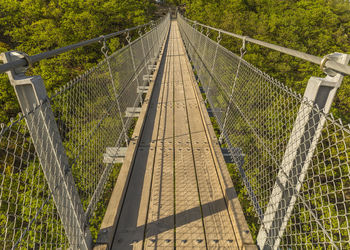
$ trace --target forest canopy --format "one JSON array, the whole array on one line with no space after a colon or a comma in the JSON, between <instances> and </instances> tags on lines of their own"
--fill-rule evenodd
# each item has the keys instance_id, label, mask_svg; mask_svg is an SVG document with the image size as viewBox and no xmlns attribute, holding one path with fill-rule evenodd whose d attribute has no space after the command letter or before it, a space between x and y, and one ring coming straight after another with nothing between
<instances>
[{"instance_id":1,"label":"forest canopy","mask_svg":"<svg viewBox=\"0 0 350 250\"><path fill-rule=\"evenodd\" d=\"M297 50L322 57L333 52L350 53L350 2L341 0L231 0L173 0L175 4L182 5L186 16L191 19L218 28ZM249 62L299 93L303 94L308 80L311 76L326 77L318 66L268 49L248 44L248 50L244 58ZM345 124L350 122L350 77L346 76L337 94L332 111L336 118L341 118ZM221 44L238 54L242 41L225 36Z\"/></svg>"},{"instance_id":2,"label":"forest canopy","mask_svg":"<svg viewBox=\"0 0 350 250\"><path fill-rule=\"evenodd\" d=\"M274 0L169 0L168 3L183 7L188 18L229 31L298 50L321 57L334 52L350 53L350 5L348 1L340 0L288 0L284 1ZM38 0L15 1L11 0L0 0L0 52L12 50L19 50L31 55L67 45L147 22L153 18L157 8L154 1L144 0L77 0L56 0L52 1ZM316 65L257 46L249 45L245 59L301 94L310 76L325 76ZM44 60L31 69L30 73L43 76L49 92L63 85L71 79L94 65L101 56L98 45L85 48L70 52L49 60ZM13 90L5 74L0 74L0 122L8 122L10 117L15 117L20 110ZM346 123L350 122L350 85L349 77L346 77L338 93L332 112ZM221 44L237 53L241 42L237 40L225 38ZM113 51L120 46L119 38L112 40L110 45Z\"/></svg>"},{"instance_id":3,"label":"forest canopy","mask_svg":"<svg viewBox=\"0 0 350 250\"><path fill-rule=\"evenodd\" d=\"M350 1L338 0L180 0L172 0L167 2L180 7L188 18L218 28L297 50L321 57L334 52L350 53ZM5 51L16 50L22 51L30 55L36 54L99 36L145 23L156 18L157 6L154 1L146 0L44 0L0 0L0 53ZM325 76L318 66L256 45L249 44L244 59L283 83L302 95L308 80L311 76ZM29 69L28 75L39 75L43 77L49 94L58 89L75 77L95 65L103 56L100 50L102 44L96 44L66 53L51 59L41 61ZM15 94L6 74L0 74L0 123L9 123L11 117L15 117L20 110ZM350 123L350 77L346 76L337 94L332 111L335 117L342 119L344 123ZM238 54L242 44L240 40L225 36L220 44ZM114 51L121 47L125 41L125 36L112 39L109 43L110 50ZM211 38L216 39L217 34L212 33Z\"/></svg>"},{"instance_id":4,"label":"forest canopy","mask_svg":"<svg viewBox=\"0 0 350 250\"><path fill-rule=\"evenodd\" d=\"M11 50L17 50L32 55L68 45L145 23L154 18L156 6L152 1L144 0L57 0L50 1L46 0L25 0L21 1L7 0L0 0L0 53ZM28 74L41 75L44 79L49 93L63 85L76 76L94 65L102 56L100 49L101 45L97 44L66 53L52 59L42 61L31 68ZM15 94L6 74L0 74L0 122L8 122L11 117L15 117L20 110ZM120 47L119 39L124 42L124 37L112 39L109 45L112 51Z\"/></svg>"}]
</instances>

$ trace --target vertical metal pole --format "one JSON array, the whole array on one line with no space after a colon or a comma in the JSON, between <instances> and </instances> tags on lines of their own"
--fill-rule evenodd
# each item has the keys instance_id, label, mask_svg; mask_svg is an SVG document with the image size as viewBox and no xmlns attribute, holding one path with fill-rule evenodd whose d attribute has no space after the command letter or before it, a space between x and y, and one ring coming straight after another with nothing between
<instances>
[{"instance_id":1,"label":"vertical metal pole","mask_svg":"<svg viewBox=\"0 0 350 250\"><path fill-rule=\"evenodd\" d=\"M208 44L208 40L210 39L209 36L210 32L209 34L209 30L208 28L204 38L205 40L204 48L201 56L204 59L200 61L202 61L202 67L201 69L206 67L208 65L205 65L204 60L205 62L205 58L207 54ZM201 79L201 83L203 86L204 79ZM198 72L200 76L200 74L202 73ZM204 70L205 72L205 69Z\"/></svg>"},{"instance_id":2,"label":"vertical metal pole","mask_svg":"<svg viewBox=\"0 0 350 250\"><path fill-rule=\"evenodd\" d=\"M202 25L200 30L198 30L198 32L199 40L197 45L195 44L194 44L197 48L201 48L202 46L201 47L203 33L203 29ZM200 49L198 49L198 56L202 56L201 52L200 54Z\"/></svg>"},{"instance_id":3,"label":"vertical metal pole","mask_svg":"<svg viewBox=\"0 0 350 250\"><path fill-rule=\"evenodd\" d=\"M123 116L121 111L119 99L119 95L118 95L114 78L112 68L110 62L110 58L108 55L108 47L105 39L102 35L103 41L103 46L101 49L101 51L105 57L107 64L112 86L115 99L117 106L118 112L121 120L122 126L122 133L124 134L125 144L127 147L128 145L128 138L126 126L124 122ZM92 196L91 201L97 201L100 196L102 192L110 172L112 168L111 169L111 164L109 164L106 169L103 173L100 179ZM85 213L85 217L88 219L91 215L93 211L94 211L97 204L97 202L90 202L89 206L87 208Z\"/></svg>"},{"instance_id":4,"label":"vertical metal pole","mask_svg":"<svg viewBox=\"0 0 350 250\"><path fill-rule=\"evenodd\" d=\"M151 36L152 35L147 35L147 41L148 49L149 61L145 62L148 64L150 61L152 65L152 62L149 60L153 59L151 57L151 48L152 48L150 44L149 40ZM146 34L146 31L145 32Z\"/></svg>"},{"instance_id":5,"label":"vertical metal pole","mask_svg":"<svg viewBox=\"0 0 350 250\"><path fill-rule=\"evenodd\" d=\"M157 36L155 28L153 21L151 25L151 30L153 30L155 31L151 33L151 46L152 50L151 50L150 53L152 56L151 61L152 65L155 64L156 60L157 60L156 55L156 44L155 46L156 39L155 37ZM151 51L152 51L153 51L153 55L152 53Z\"/></svg>"},{"instance_id":6,"label":"vertical metal pole","mask_svg":"<svg viewBox=\"0 0 350 250\"><path fill-rule=\"evenodd\" d=\"M196 52L196 36L197 26L197 22L195 21L192 28L193 28L192 37L189 39L192 41L193 47L193 51ZM193 65L197 64L197 53L192 53L193 56L191 56L191 60L193 63Z\"/></svg>"},{"instance_id":7,"label":"vertical metal pole","mask_svg":"<svg viewBox=\"0 0 350 250\"><path fill-rule=\"evenodd\" d=\"M202 38L203 36L205 40L205 38L203 34L203 27L201 26L200 32L198 29L198 33L197 33L199 37L198 42L198 44L194 44L195 47L198 48L198 53L194 54L196 55L195 63L196 63L198 67L196 69L198 77L200 77L202 69L204 68L204 63L202 59L201 58L203 57L203 53L201 53L200 48L203 47L202 44Z\"/></svg>"},{"instance_id":8,"label":"vertical metal pole","mask_svg":"<svg viewBox=\"0 0 350 250\"><path fill-rule=\"evenodd\" d=\"M107 53L108 53L108 49L107 47L106 40L104 40L103 43L104 43L102 49L101 47L101 51L105 57L107 64L110 77L114 93L117 105L118 111L122 124L125 142L126 144L126 146L128 146L129 138L128 138L126 126L124 122L122 112L120 107L119 96L116 89L116 86L112 70L110 63L110 58Z\"/></svg>"},{"instance_id":9,"label":"vertical metal pole","mask_svg":"<svg viewBox=\"0 0 350 250\"><path fill-rule=\"evenodd\" d=\"M18 68L8 72L9 79L14 88L23 113L27 114L26 121L33 143L51 192L71 247L75 249L90 249L92 246L92 240L83 209L74 181L70 168L67 157L47 95L43 80L40 76L25 76L25 72L26 68ZM0 54L4 63L15 61L24 57L18 52L8 52Z\"/></svg>"},{"instance_id":10,"label":"vertical metal pole","mask_svg":"<svg viewBox=\"0 0 350 250\"><path fill-rule=\"evenodd\" d=\"M157 36L156 40L157 38L157 46L155 48L155 58L158 58L159 54L159 52L158 48L160 47L160 43L159 30L159 25L157 25L155 29L155 32Z\"/></svg>"},{"instance_id":11,"label":"vertical metal pole","mask_svg":"<svg viewBox=\"0 0 350 250\"><path fill-rule=\"evenodd\" d=\"M204 57L207 53L208 40L210 39L209 36L210 33L208 28L207 31L205 35L205 42L203 51L202 56L202 57L204 61Z\"/></svg>"},{"instance_id":12,"label":"vertical metal pole","mask_svg":"<svg viewBox=\"0 0 350 250\"><path fill-rule=\"evenodd\" d=\"M213 62L212 66L210 70L210 73L212 76L215 69L217 54L219 45L221 41L221 34L219 31L219 34L217 38L217 44L214 55ZM210 92L210 87L213 77L210 77L206 92L205 91L206 97L205 102L206 104L208 100L209 90Z\"/></svg>"},{"instance_id":13,"label":"vertical metal pole","mask_svg":"<svg viewBox=\"0 0 350 250\"><path fill-rule=\"evenodd\" d=\"M244 54L246 53L245 46L245 39L243 39L243 45L241 49L240 48L240 53L241 53L235 76L231 91L231 93L224 117L224 121L221 129L222 129L219 139L220 144L222 144L223 136L224 132L225 132L227 120L228 118L228 114L230 110L230 106L233 99L235 87L238 80L239 73L241 64L243 59Z\"/></svg>"},{"instance_id":14,"label":"vertical metal pole","mask_svg":"<svg viewBox=\"0 0 350 250\"><path fill-rule=\"evenodd\" d=\"M132 47L131 40L128 32L127 38L126 38L129 45L129 49L132 62L133 68L135 73L137 84L137 89L135 90L139 89L140 86L137 72L136 71L137 69L135 63L134 55ZM142 99L142 95L139 93L138 92L138 97L140 101L140 102L142 106L143 101Z\"/></svg>"},{"instance_id":15,"label":"vertical metal pole","mask_svg":"<svg viewBox=\"0 0 350 250\"><path fill-rule=\"evenodd\" d=\"M144 46L143 37L141 30L139 30L138 34L139 34L141 41L142 50L143 54L144 62L145 66L143 67L146 67L147 75L150 75L150 71L147 66L147 60L148 62L147 58L148 54L147 56L145 50Z\"/></svg>"},{"instance_id":16,"label":"vertical metal pole","mask_svg":"<svg viewBox=\"0 0 350 250\"><path fill-rule=\"evenodd\" d=\"M324 125L326 120L325 116L320 112L315 109L313 105L318 105L319 109L323 109L323 112L327 114L330 109L337 90L340 86L343 79L343 75L329 70L324 71L329 75L325 78L311 77L305 90L304 97L310 101L311 105L303 102L301 105L290 136L277 178L268 203L257 239L258 245L261 249L277 249L283 236L294 207L297 198L308 170L311 161ZM326 57L327 60L332 60L347 65L350 59L350 55L335 53Z\"/></svg>"}]
</instances>

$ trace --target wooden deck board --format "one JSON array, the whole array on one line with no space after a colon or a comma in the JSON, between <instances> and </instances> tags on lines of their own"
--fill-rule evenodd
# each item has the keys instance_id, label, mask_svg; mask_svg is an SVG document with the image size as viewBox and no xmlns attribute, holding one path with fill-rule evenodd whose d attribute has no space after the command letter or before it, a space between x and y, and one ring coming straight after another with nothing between
<instances>
[{"instance_id":1,"label":"wooden deck board","mask_svg":"<svg viewBox=\"0 0 350 250\"><path fill-rule=\"evenodd\" d=\"M173 249L174 245L174 216L173 163L173 118L172 99L173 93L172 88L172 84L169 80L170 67L172 64L172 59L168 56L165 63L166 65L166 70L162 81L163 91L163 100L157 104L161 107L157 141L157 146L155 160L155 166L153 174L152 186L146 231L146 237L144 243L145 249L166 248ZM171 44L167 46L170 48Z\"/></svg>"},{"instance_id":2,"label":"wooden deck board","mask_svg":"<svg viewBox=\"0 0 350 250\"><path fill-rule=\"evenodd\" d=\"M189 124L191 132L193 152L194 156L200 196L202 207L204 223L208 248L238 248L229 216L214 164L213 157L208 146L209 142L205 130L205 125L202 119L194 90L192 81L188 81L188 84L184 84L188 110L189 115ZM185 72L189 70L185 62L181 62L181 71ZM185 51L184 47L180 45L182 47L180 52Z\"/></svg>"},{"instance_id":3,"label":"wooden deck board","mask_svg":"<svg viewBox=\"0 0 350 250\"><path fill-rule=\"evenodd\" d=\"M194 164L196 171L201 204L202 204L203 221L205 229L206 239L208 248L217 248L221 247L228 248L239 248L234 240L234 236L230 220L215 169L214 162L208 144L208 139L206 136L204 125L202 121L199 108L192 85L193 81L188 81L189 77L184 79L183 78L186 104L189 116L188 116L191 135L191 140L194 160ZM180 65L180 71L190 75L191 73L187 67L185 60L182 58L178 58L178 65ZM179 54L183 54L185 50L180 42Z\"/></svg>"},{"instance_id":4,"label":"wooden deck board","mask_svg":"<svg viewBox=\"0 0 350 250\"><path fill-rule=\"evenodd\" d=\"M193 159L186 103L184 89L183 74L188 74L189 72L182 72L179 62L180 55L179 50L181 40L176 23L173 23L173 34L172 41L174 42L172 58L174 60L171 75L173 76L174 88L175 120L174 126L175 126L174 140L175 154L175 209L176 213L175 217L176 231L176 248L182 248L205 247L206 245L200 205L196 176Z\"/></svg>"},{"instance_id":5,"label":"wooden deck board","mask_svg":"<svg viewBox=\"0 0 350 250\"><path fill-rule=\"evenodd\" d=\"M153 88L155 92L152 96L138 147L134 157L130 180L116 228L112 249L153 249L222 248L238 249L243 247L242 240L237 240L237 223L232 222L232 211L228 211L226 188L222 182L223 177L220 169L226 167L222 157L217 155L219 149L212 132L212 128L208 130L208 118L202 114L203 104L200 103L192 71L180 35L176 20L172 22L170 32L164 51L165 57L159 70L159 74Z\"/></svg>"},{"instance_id":6,"label":"wooden deck board","mask_svg":"<svg viewBox=\"0 0 350 250\"><path fill-rule=\"evenodd\" d=\"M161 107L158 103L158 100L162 100L163 96L163 85L159 84L164 80L164 73L166 70L164 63L160 68L160 72L163 76L158 78L155 83L154 91L158 92L150 99L150 105L143 131L140 140L140 144L137 150L134 163L132 169L128 190L125 198L115 234L114 240L112 244L112 248L119 249L142 249L143 245L149 199L154 161L158 135L158 130L160 115L159 111Z\"/></svg>"}]
</instances>

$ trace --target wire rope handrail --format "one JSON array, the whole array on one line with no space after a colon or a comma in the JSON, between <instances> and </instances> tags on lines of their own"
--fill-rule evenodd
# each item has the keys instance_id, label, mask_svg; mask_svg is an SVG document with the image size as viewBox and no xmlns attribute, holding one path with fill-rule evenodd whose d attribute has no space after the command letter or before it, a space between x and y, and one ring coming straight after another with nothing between
<instances>
[{"instance_id":1,"label":"wire rope handrail","mask_svg":"<svg viewBox=\"0 0 350 250\"><path fill-rule=\"evenodd\" d=\"M143 94L151 78L162 47L169 30L170 18L168 14L155 23L150 23L111 34L52 51L42 53L28 58L27 55L12 51L1 54L3 60L10 63L1 66L17 68L8 72L11 83L14 87L22 110L18 120L11 120L9 125L0 124L0 222L1 226L0 240L5 248L56 248L91 249L103 216L103 203L108 202L109 196L108 187L113 186L118 176L118 172L122 162L120 158L129 143L128 136L132 128L136 112L143 100ZM24 76L25 68L29 64L78 47L87 45L102 40L101 49L104 59L95 66L69 82L49 97L41 76ZM138 30L139 37L132 41L126 36L129 44L109 55L106 40L120 34L128 34L132 30ZM149 30L146 25L152 25Z\"/></svg>"},{"instance_id":2,"label":"wire rope handrail","mask_svg":"<svg viewBox=\"0 0 350 250\"><path fill-rule=\"evenodd\" d=\"M220 33L228 35L242 40L248 42L255 44L286 54L314 63L319 65L323 71L326 69L334 70L338 72L343 74L350 75L350 66L338 63L328 59L330 59L328 55L323 58L292 49L284 47L263 41L255 39L250 37L237 34L207 25L201 23L187 18L179 14L183 19L195 25L201 26L201 27L216 31Z\"/></svg>"},{"instance_id":3,"label":"wire rope handrail","mask_svg":"<svg viewBox=\"0 0 350 250\"><path fill-rule=\"evenodd\" d=\"M116 32L105 35L100 36L95 38L83 41L60 48L49 51L43 52L32 56L26 55L28 54L21 52L17 52L23 55L23 58L10 63L0 64L0 73L4 73L10 70L20 67L24 67L29 66L44 59L47 59L69 51L82 47L107 40L128 32L140 29L147 26L151 26L155 25L155 21L150 21L150 22L130 28L126 29ZM158 23L162 21L165 17L164 16L161 20L157 20Z\"/></svg>"},{"instance_id":4,"label":"wire rope handrail","mask_svg":"<svg viewBox=\"0 0 350 250\"><path fill-rule=\"evenodd\" d=\"M348 194L350 173L349 148L350 129L337 120L329 113L331 105L344 77L340 72L333 76L329 74L324 78L310 77L303 97L243 59L245 40L244 38L240 57L219 44L223 33L219 28L217 41L202 29L195 28L194 22L177 15L180 31L189 57L221 134L222 147L226 147L232 159L234 182L244 184L245 189L240 192L249 196L250 206L245 208L251 216L253 208L255 220L251 220L251 228L258 228L251 233L256 236L258 246L262 249L297 248L349 248L350 226L350 198ZM347 65L350 58L347 54L334 53L327 58ZM321 67L326 64L326 60L322 60ZM248 203L244 199L242 204Z\"/></svg>"}]
</instances>

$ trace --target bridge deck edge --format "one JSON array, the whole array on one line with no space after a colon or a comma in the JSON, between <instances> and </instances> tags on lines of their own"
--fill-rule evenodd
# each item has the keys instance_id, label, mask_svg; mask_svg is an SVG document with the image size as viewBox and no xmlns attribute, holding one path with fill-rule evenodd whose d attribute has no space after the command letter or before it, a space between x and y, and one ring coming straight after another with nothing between
<instances>
[{"instance_id":1,"label":"bridge deck edge","mask_svg":"<svg viewBox=\"0 0 350 250\"><path fill-rule=\"evenodd\" d=\"M225 199L228 209L229 214L238 244L241 249L258 249L254 242L247 223L245 217L232 181L225 161L213 127L208 113L197 82L195 78L194 74L191 74L192 81L192 86L195 90L197 102L200 108L199 108L203 120L206 124L205 129L209 140L212 153L219 180ZM193 71L191 66L189 60L185 60L187 61L187 66Z\"/></svg>"},{"instance_id":2,"label":"bridge deck edge","mask_svg":"<svg viewBox=\"0 0 350 250\"><path fill-rule=\"evenodd\" d=\"M158 73L160 68L161 62L164 55L165 44L167 39L166 38L162 45L162 49L159 55L155 71L153 72L152 79L150 82L148 91L145 98L144 103L142 106L141 112L138 119L125 156L124 162L119 174L117 181L115 185L110 199L107 208L104 218L102 222L96 243L93 250L100 250L109 249L113 241L114 236L118 220L122 209L123 201L127 191L127 184L129 181L131 175L133 163L135 159L138 145L139 146L141 137L140 136L143 130L145 123L146 119L145 118L149 109L150 100L151 100L155 83L158 77Z\"/></svg>"}]
</instances>

